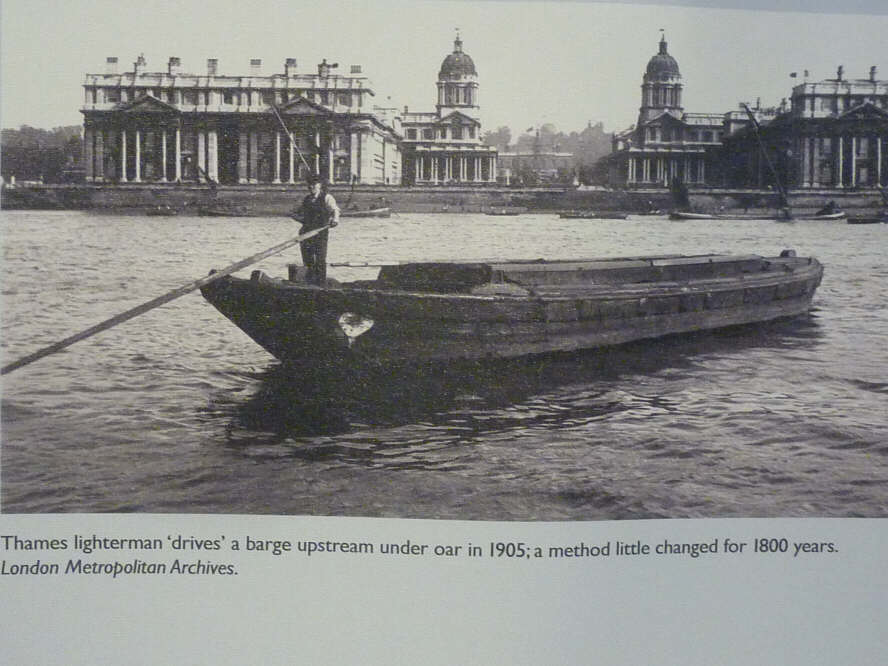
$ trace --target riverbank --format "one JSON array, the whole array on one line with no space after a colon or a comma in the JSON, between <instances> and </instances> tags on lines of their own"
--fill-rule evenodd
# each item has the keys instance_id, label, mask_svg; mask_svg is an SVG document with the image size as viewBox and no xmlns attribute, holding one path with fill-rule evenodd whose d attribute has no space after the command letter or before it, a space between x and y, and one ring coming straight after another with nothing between
<instances>
[{"instance_id":1,"label":"riverbank","mask_svg":"<svg viewBox=\"0 0 888 666\"><path fill-rule=\"evenodd\" d=\"M666 211L674 207L670 192L662 188L621 190L550 187L530 188L462 186L342 186L330 188L342 207L364 209L386 206L399 213L475 213L506 209L521 211L549 211L580 210L641 212L651 209ZM280 216L289 214L299 203L305 190L301 185L249 185L211 186L204 184L151 184L98 185L82 184L17 186L3 188L0 198L0 208L7 210L87 210L134 213L152 211L161 205L186 214L202 207L221 206L236 208L250 216ZM692 208L699 211L760 212L767 217L776 211L777 196L773 191L699 188L688 191ZM792 209L798 213L811 213L831 200L850 214L868 213L885 205L878 191L818 189L792 192L789 198Z\"/></svg>"}]
</instances>

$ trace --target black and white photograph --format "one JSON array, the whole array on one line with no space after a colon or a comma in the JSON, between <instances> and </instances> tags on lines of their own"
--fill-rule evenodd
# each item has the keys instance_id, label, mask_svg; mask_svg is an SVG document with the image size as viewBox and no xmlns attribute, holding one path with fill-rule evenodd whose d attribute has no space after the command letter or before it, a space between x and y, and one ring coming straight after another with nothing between
<instances>
[{"instance_id":1,"label":"black and white photograph","mask_svg":"<svg viewBox=\"0 0 888 666\"><path fill-rule=\"evenodd\" d=\"M888 269L888 9L877 0L445 1L209 2L3 0L0 6L0 596L0 662L14 664L340 664L877 665L885 663L888 531Z\"/></svg>"},{"instance_id":2,"label":"black and white photograph","mask_svg":"<svg viewBox=\"0 0 888 666\"><path fill-rule=\"evenodd\" d=\"M6 513L209 513L524 521L744 517L884 517L888 512L886 237L888 230L888 22L885 15L639 4L467 2L383 3L55 3L12 1L3 4L2 189L2 510Z\"/></svg>"}]
</instances>

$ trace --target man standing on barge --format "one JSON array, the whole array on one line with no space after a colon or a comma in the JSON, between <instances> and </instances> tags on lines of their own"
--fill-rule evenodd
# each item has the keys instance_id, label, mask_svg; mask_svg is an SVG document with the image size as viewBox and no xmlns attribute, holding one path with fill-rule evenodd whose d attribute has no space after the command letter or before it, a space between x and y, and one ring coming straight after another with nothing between
<instances>
[{"instance_id":1,"label":"man standing on barge","mask_svg":"<svg viewBox=\"0 0 888 666\"><path fill-rule=\"evenodd\" d=\"M319 176L313 175L308 178L309 194L304 198L298 211L294 214L294 218L302 222L301 234L327 226L334 227L339 223L340 211L333 196L326 191ZM315 285L324 286L326 282L326 258L329 229L325 229L312 237L301 243L301 251L303 263L307 270L307 281Z\"/></svg>"}]
</instances>

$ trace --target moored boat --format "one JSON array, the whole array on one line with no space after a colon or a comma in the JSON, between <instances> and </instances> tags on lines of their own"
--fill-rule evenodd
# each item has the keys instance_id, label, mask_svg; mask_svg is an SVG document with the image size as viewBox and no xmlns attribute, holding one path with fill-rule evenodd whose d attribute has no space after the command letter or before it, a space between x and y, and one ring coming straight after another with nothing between
<instances>
[{"instance_id":1,"label":"moored boat","mask_svg":"<svg viewBox=\"0 0 888 666\"><path fill-rule=\"evenodd\" d=\"M888 223L888 211L884 211L880 214L872 215L862 215L850 216L846 219L848 224L869 224Z\"/></svg>"},{"instance_id":2,"label":"moored boat","mask_svg":"<svg viewBox=\"0 0 888 666\"><path fill-rule=\"evenodd\" d=\"M670 211L669 220L712 220L716 219L733 220L763 220L792 221L817 220L836 220L845 219L847 215L842 211L822 214L818 213L788 217L784 214L730 213L713 213L686 211Z\"/></svg>"},{"instance_id":3,"label":"moored boat","mask_svg":"<svg viewBox=\"0 0 888 666\"><path fill-rule=\"evenodd\" d=\"M291 280L275 279L255 270L250 280L227 276L201 287L204 298L281 362L297 364L338 363L402 364L517 357L534 354L582 350L681 333L763 322L807 313L824 269L816 259L796 257L793 251L785 251L778 257L715 255L612 258L550 261L540 260L383 264L377 279L314 286L299 280L302 271L291 270Z\"/></svg>"},{"instance_id":4,"label":"moored boat","mask_svg":"<svg viewBox=\"0 0 888 666\"><path fill-rule=\"evenodd\" d=\"M386 218L391 216L391 207L377 207L379 208L363 209L354 209L342 210L340 213L340 217L348 217L352 218L365 217L373 217Z\"/></svg>"},{"instance_id":5,"label":"moored boat","mask_svg":"<svg viewBox=\"0 0 888 666\"><path fill-rule=\"evenodd\" d=\"M559 214L559 218L568 219L627 219L629 215L625 213L609 212L577 211L567 211Z\"/></svg>"},{"instance_id":6,"label":"moored boat","mask_svg":"<svg viewBox=\"0 0 888 666\"><path fill-rule=\"evenodd\" d=\"M146 210L145 214L149 216L175 216L179 214L179 210L169 205L164 204L151 207Z\"/></svg>"},{"instance_id":7,"label":"moored boat","mask_svg":"<svg viewBox=\"0 0 888 666\"><path fill-rule=\"evenodd\" d=\"M201 206L197 207L197 215L202 216L227 217L244 217L250 215L248 208L244 205L221 203Z\"/></svg>"}]
</instances>

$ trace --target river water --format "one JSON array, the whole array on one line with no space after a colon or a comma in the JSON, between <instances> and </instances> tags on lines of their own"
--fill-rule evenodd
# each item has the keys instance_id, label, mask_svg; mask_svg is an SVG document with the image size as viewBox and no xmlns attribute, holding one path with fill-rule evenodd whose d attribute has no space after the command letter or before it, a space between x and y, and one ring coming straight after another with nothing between
<instances>
[{"instance_id":1,"label":"river water","mask_svg":"<svg viewBox=\"0 0 888 666\"><path fill-rule=\"evenodd\" d=\"M819 258L826 270L810 316L773 325L633 344L623 348L492 365L474 372L322 382L290 375L195 292L2 377L2 511L7 512L151 512L328 515L500 520L578 520L701 517L888 517L888 225L848 225L842 222L700 221L671 222L658 216L615 220L564 220L540 213L512 217L399 214L385 220L346 220L331 234L330 262L370 262L397 259L550 258L720 252L775 254L786 247ZM4 364L295 235L297 228L287 219L156 217L43 211L2 213L2 348ZM293 248L254 266L280 277L300 253ZM330 275L342 279L366 277L367 269L333 268Z\"/></svg>"}]
</instances>

